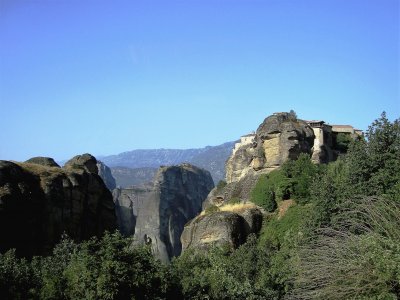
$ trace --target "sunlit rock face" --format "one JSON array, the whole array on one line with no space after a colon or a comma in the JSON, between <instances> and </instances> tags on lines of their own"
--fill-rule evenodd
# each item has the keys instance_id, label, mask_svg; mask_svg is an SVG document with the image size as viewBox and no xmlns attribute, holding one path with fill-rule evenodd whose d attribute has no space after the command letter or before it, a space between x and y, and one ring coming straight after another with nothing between
<instances>
[{"instance_id":1,"label":"sunlit rock face","mask_svg":"<svg viewBox=\"0 0 400 300\"><path fill-rule=\"evenodd\" d=\"M250 171L270 170L280 166L289 159L295 159L302 153L307 153L311 154L314 141L314 133L312 128L304 121L298 119L289 113L275 113L264 120L258 128L255 134L242 137L240 143L236 144L231 156L227 162L226 167L226 181L229 183L238 181L247 175Z\"/></svg>"},{"instance_id":2,"label":"sunlit rock face","mask_svg":"<svg viewBox=\"0 0 400 300\"><path fill-rule=\"evenodd\" d=\"M62 169L50 158L34 158L22 163L6 161L0 161L0 251L4 251L10 248L16 248L19 254L28 256L32 255L49 253L54 244L58 242L62 233L65 232L75 240L80 241L95 236L99 236L106 230L113 231L116 227L116 221L112 196L102 180L97 173L96 159L89 154L83 154L75 157L66 163Z\"/></svg>"},{"instance_id":3,"label":"sunlit rock face","mask_svg":"<svg viewBox=\"0 0 400 300\"><path fill-rule=\"evenodd\" d=\"M184 228L181 238L183 248L183 252L187 249L206 250L213 246L227 246L232 249L236 249L245 242L250 233L257 233L261 229L263 216L260 210L256 208L246 208L239 211L219 211L210 213L206 213L197 217L188 223Z\"/></svg>"}]
</instances>

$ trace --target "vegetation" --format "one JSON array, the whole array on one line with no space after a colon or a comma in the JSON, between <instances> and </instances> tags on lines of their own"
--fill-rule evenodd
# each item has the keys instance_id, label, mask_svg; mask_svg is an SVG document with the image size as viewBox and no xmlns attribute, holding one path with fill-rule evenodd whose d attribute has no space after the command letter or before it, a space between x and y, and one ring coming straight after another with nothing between
<instances>
[{"instance_id":1,"label":"vegetation","mask_svg":"<svg viewBox=\"0 0 400 300\"><path fill-rule=\"evenodd\" d=\"M307 155L302 155L295 161L289 161L280 168L260 178L251 194L251 200L271 213L266 216L259 236L251 235L245 244L235 250L227 248L212 248L206 253L190 249L166 266L154 259L148 247L131 247L131 240L122 238L118 233L107 233L104 237L77 244L65 236L55 248L52 255L47 257L35 257L30 261L16 257L14 249L0 255L0 299L284 299L399 299L400 295L400 133L399 119L391 123L383 112L380 118L372 123L364 137L348 143L348 153L335 162L320 166L312 164ZM231 203L221 207L210 207L207 212L227 210L233 211L246 204ZM290 201L291 205L284 214L277 214L277 206Z\"/></svg>"},{"instance_id":2,"label":"vegetation","mask_svg":"<svg viewBox=\"0 0 400 300\"><path fill-rule=\"evenodd\" d=\"M153 258L151 251L148 247L140 247L130 248L131 240L124 238L118 232L113 234L106 233L101 240L95 238L77 245L70 239L64 236L60 243L55 247L52 255L47 257L35 257L30 263L23 259L16 258L14 249L0 255L0 294L3 299L161 299L167 297L167 273L164 266Z\"/></svg>"},{"instance_id":3,"label":"vegetation","mask_svg":"<svg viewBox=\"0 0 400 300\"><path fill-rule=\"evenodd\" d=\"M338 133L336 137L336 140L335 147L338 151L342 153L346 153L348 150L348 148L352 141L352 138L350 134L342 133Z\"/></svg>"},{"instance_id":4,"label":"vegetation","mask_svg":"<svg viewBox=\"0 0 400 300\"><path fill-rule=\"evenodd\" d=\"M217 190L220 191L227 185L227 182L223 180L220 180L217 185Z\"/></svg>"}]
</instances>

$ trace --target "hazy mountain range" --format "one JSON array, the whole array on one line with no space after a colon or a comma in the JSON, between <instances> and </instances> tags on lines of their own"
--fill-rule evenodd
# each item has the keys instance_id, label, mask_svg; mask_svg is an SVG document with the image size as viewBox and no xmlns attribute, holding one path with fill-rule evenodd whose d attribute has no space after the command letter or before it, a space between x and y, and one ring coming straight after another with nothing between
<instances>
[{"instance_id":1,"label":"hazy mountain range","mask_svg":"<svg viewBox=\"0 0 400 300\"><path fill-rule=\"evenodd\" d=\"M236 142L228 142L217 146L208 146L203 148L185 149L151 149L145 150L143 149L124 152L116 155L104 156L100 156L97 158L110 167L118 186L125 187L131 185L137 185L146 182L151 181L156 171L160 166L175 165L185 162L187 162L207 170L210 172L215 183L225 178L225 162L229 157Z\"/></svg>"}]
</instances>

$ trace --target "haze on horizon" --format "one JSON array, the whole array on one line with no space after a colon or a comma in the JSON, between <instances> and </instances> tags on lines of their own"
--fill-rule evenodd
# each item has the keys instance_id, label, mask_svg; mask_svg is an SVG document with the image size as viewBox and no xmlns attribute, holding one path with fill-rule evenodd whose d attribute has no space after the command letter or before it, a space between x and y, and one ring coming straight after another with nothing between
<instances>
[{"instance_id":1,"label":"haze on horizon","mask_svg":"<svg viewBox=\"0 0 400 300\"><path fill-rule=\"evenodd\" d=\"M48 156L61 160L86 152L96 155L108 155L136 149L175 148L197 148L232 141L256 129L263 119L274 112L294 110L301 119L320 119L332 124L350 124L363 130L385 110L390 120L400 116L400 9L398 0L341 0L329 1L307 0L302 1L286 0L155 1L1 0L0 8L0 159L25 160L34 156Z\"/></svg>"}]
</instances>

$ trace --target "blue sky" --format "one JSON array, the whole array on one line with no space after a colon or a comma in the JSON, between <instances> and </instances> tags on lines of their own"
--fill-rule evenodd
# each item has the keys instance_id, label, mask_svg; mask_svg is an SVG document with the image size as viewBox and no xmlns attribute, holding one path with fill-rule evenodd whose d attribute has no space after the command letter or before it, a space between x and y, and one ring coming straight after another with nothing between
<instances>
[{"instance_id":1,"label":"blue sky","mask_svg":"<svg viewBox=\"0 0 400 300\"><path fill-rule=\"evenodd\" d=\"M400 116L399 0L393 0L224 0L151 1L53 0L0 0L0 159L25 160L33 156L49 156L59 160L87 152L97 155L114 154L134 149L159 148L192 148L218 144L233 140L256 129L263 119L274 112L295 110L302 119L321 119L333 124L351 124L363 130L385 110L391 121Z\"/></svg>"}]
</instances>

